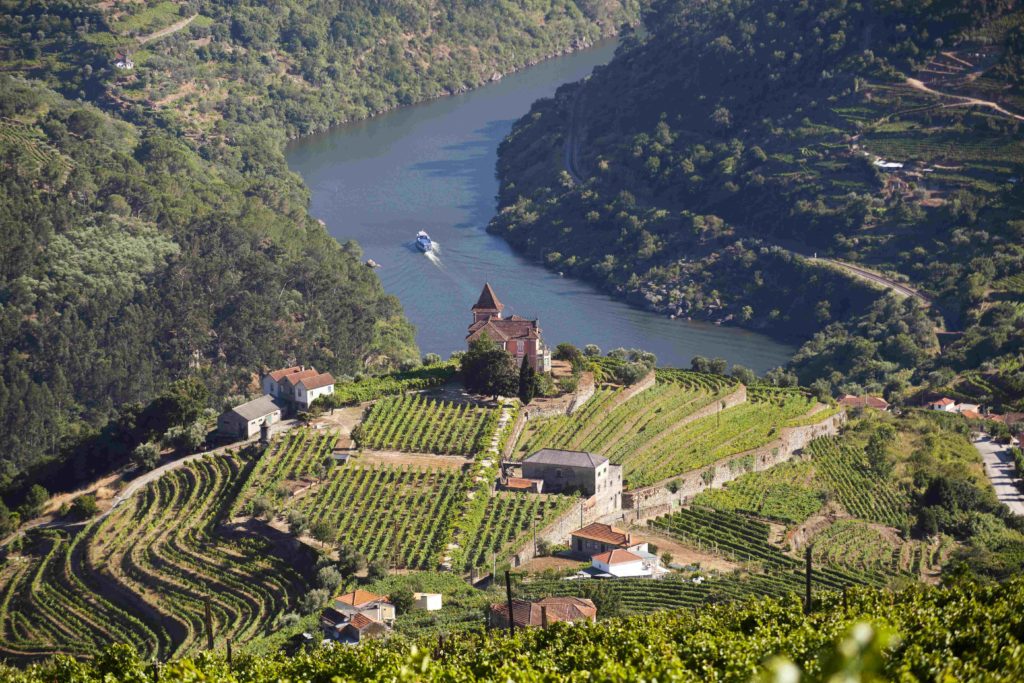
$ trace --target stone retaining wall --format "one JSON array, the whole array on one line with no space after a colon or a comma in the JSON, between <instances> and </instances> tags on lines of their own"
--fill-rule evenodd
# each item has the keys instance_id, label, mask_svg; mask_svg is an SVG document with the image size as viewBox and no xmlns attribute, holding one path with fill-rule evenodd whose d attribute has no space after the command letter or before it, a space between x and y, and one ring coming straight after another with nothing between
<instances>
[{"instance_id":1,"label":"stone retaining wall","mask_svg":"<svg viewBox=\"0 0 1024 683\"><path fill-rule=\"evenodd\" d=\"M764 470L790 459L815 438L837 434L841 425L846 421L846 412L839 412L818 423L800 427L783 428L778 438L761 447L732 455L724 459L683 475L669 478L651 486L623 493L623 523L641 523L649 519L669 513L688 502L697 494L706 489L719 488L745 473ZM674 492L669 490L670 483L677 488Z\"/></svg>"}]
</instances>

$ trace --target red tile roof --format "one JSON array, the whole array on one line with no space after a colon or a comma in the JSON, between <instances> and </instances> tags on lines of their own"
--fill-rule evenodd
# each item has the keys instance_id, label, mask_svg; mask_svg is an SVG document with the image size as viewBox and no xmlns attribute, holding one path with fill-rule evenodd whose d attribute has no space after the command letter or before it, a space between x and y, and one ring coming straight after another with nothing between
<instances>
[{"instance_id":1,"label":"red tile roof","mask_svg":"<svg viewBox=\"0 0 1024 683\"><path fill-rule=\"evenodd\" d=\"M508 477L503 486L508 489L515 489L528 490L534 488L538 480L518 477Z\"/></svg>"},{"instance_id":2,"label":"red tile roof","mask_svg":"<svg viewBox=\"0 0 1024 683\"><path fill-rule=\"evenodd\" d=\"M350 617L349 624L360 630L362 630L374 623L375 621L362 613L358 613Z\"/></svg>"},{"instance_id":3,"label":"red tile roof","mask_svg":"<svg viewBox=\"0 0 1024 683\"><path fill-rule=\"evenodd\" d=\"M626 550L620 549L613 549L613 550L593 556L591 560L606 564L610 566L614 565L634 562L643 560L642 558Z\"/></svg>"},{"instance_id":4,"label":"red tile roof","mask_svg":"<svg viewBox=\"0 0 1024 683\"><path fill-rule=\"evenodd\" d=\"M881 397L871 396L866 395L862 396L846 395L838 400L840 405L851 407L869 407L881 410L889 410L890 404Z\"/></svg>"},{"instance_id":5,"label":"red tile roof","mask_svg":"<svg viewBox=\"0 0 1024 683\"><path fill-rule=\"evenodd\" d=\"M335 601L358 608L360 608L371 603L379 601L387 601L385 597L360 589L355 590L335 597Z\"/></svg>"},{"instance_id":6,"label":"red tile roof","mask_svg":"<svg viewBox=\"0 0 1024 683\"><path fill-rule=\"evenodd\" d=\"M304 378L299 382L305 387L307 391L324 387L335 383L333 376L329 373L322 373L308 379Z\"/></svg>"},{"instance_id":7,"label":"red tile roof","mask_svg":"<svg viewBox=\"0 0 1024 683\"><path fill-rule=\"evenodd\" d=\"M308 368L297 372L286 375L281 381L282 385L286 383L295 386L302 380L314 377L320 374L315 368Z\"/></svg>"},{"instance_id":8,"label":"red tile roof","mask_svg":"<svg viewBox=\"0 0 1024 683\"><path fill-rule=\"evenodd\" d=\"M929 403L928 406L946 406L955 404L955 402L952 398L944 397L943 398Z\"/></svg>"},{"instance_id":9,"label":"red tile roof","mask_svg":"<svg viewBox=\"0 0 1024 683\"><path fill-rule=\"evenodd\" d=\"M598 523L593 523L578 530L572 532L570 536L583 538L613 545L626 546L629 539L627 533L609 525Z\"/></svg>"},{"instance_id":10,"label":"red tile roof","mask_svg":"<svg viewBox=\"0 0 1024 683\"><path fill-rule=\"evenodd\" d=\"M504 306L498 299L493 289L489 283L485 283L482 291L476 303L471 310L483 309L484 310L496 310L500 312Z\"/></svg>"},{"instance_id":11,"label":"red tile roof","mask_svg":"<svg viewBox=\"0 0 1024 683\"><path fill-rule=\"evenodd\" d=\"M290 367L276 370L269 373L269 376L276 382L278 382L286 376L303 370L303 366L292 366Z\"/></svg>"},{"instance_id":12,"label":"red tile roof","mask_svg":"<svg viewBox=\"0 0 1024 683\"><path fill-rule=\"evenodd\" d=\"M584 598L568 597L549 597L535 602L518 599L513 599L513 621L519 628L542 626L545 610L549 623L559 622L592 621L596 618L597 610L592 601ZM493 603L490 608L492 615L498 616L507 624L508 618L508 603Z\"/></svg>"}]
</instances>

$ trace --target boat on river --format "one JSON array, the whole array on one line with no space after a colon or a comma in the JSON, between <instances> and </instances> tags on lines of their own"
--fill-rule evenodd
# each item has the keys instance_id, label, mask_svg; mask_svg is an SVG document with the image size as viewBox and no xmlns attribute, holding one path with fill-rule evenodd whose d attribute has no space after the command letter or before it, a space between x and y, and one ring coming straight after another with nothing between
<instances>
[{"instance_id":1,"label":"boat on river","mask_svg":"<svg viewBox=\"0 0 1024 683\"><path fill-rule=\"evenodd\" d=\"M421 230L417 233L416 240L416 245L419 250L425 253L431 252L433 248L433 244L431 239L426 231Z\"/></svg>"}]
</instances>

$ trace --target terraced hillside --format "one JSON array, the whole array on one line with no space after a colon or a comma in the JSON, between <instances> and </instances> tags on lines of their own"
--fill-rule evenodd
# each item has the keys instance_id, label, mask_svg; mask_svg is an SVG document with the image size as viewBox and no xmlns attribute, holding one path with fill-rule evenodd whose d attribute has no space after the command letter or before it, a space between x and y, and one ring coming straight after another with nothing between
<instances>
[{"instance_id":1,"label":"terraced hillside","mask_svg":"<svg viewBox=\"0 0 1024 683\"><path fill-rule=\"evenodd\" d=\"M209 599L216 642L223 644L227 637L239 643L268 632L275 616L289 609L307 585L295 568L295 557L287 561L276 555L271 544L259 536L218 528L241 481L243 461L234 457L209 456L167 474L115 509L111 514L75 534L52 530L31 533L25 548L7 559L1 571L0 654L16 661L34 660L57 652L91 657L101 645L128 641L147 654L166 658L205 647L204 602Z\"/></svg>"},{"instance_id":2,"label":"terraced hillside","mask_svg":"<svg viewBox=\"0 0 1024 683\"><path fill-rule=\"evenodd\" d=\"M499 411L494 408L477 407L468 404L432 400L419 394L405 394L397 397L380 400L372 406L356 437L360 447L375 449L459 455L469 455L479 452L488 444L496 429Z\"/></svg>"},{"instance_id":3,"label":"terraced hillside","mask_svg":"<svg viewBox=\"0 0 1024 683\"><path fill-rule=\"evenodd\" d=\"M823 419L830 413L815 413L816 402L800 390L775 388L749 389L747 401L730 407L724 401L741 388L735 380L723 376L680 370L659 370L655 386L626 400L621 400L622 389L603 388L574 415L531 422L516 445L516 456L521 457L545 447L587 450L607 456L614 463L623 465L626 485L630 488L641 487L765 444L776 437L780 428Z\"/></svg>"}]
</instances>

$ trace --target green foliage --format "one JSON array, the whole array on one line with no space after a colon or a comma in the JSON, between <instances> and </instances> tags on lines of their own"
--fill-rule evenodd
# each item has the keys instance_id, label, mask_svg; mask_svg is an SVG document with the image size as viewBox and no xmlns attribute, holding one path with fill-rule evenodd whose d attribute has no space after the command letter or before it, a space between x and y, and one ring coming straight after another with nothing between
<instances>
[{"instance_id":1,"label":"green foliage","mask_svg":"<svg viewBox=\"0 0 1024 683\"><path fill-rule=\"evenodd\" d=\"M468 392L493 396L513 396L517 394L518 380L513 357L484 334L481 338L474 340L461 360L462 381Z\"/></svg>"},{"instance_id":2,"label":"green foliage","mask_svg":"<svg viewBox=\"0 0 1024 683\"><path fill-rule=\"evenodd\" d=\"M454 377L459 369L459 362L454 360L411 370L374 377L365 377L352 382L343 382L336 385L333 399L337 406L353 405L393 395L403 394L412 391L419 391L441 385Z\"/></svg>"},{"instance_id":3,"label":"green foliage","mask_svg":"<svg viewBox=\"0 0 1024 683\"><path fill-rule=\"evenodd\" d=\"M358 445L363 448L460 455L471 455L479 452L488 445L497 427L497 410L464 403L437 401L418 394L406 394L399 397L383 399L371 406L358 434Z\"/></svg>"},{"instance_id":4,"label":"green foliage","mask_svg":"<svg viewBox=\"0 0 1024 683\"><path fill-rule=\"evenodd\" d=\"M88 519L94 516L98 513L98 507L95 496L91 494L84 494L75 498L71 507L71 513L76 517L80 519Z\"/></svg>"}]
</instances>

